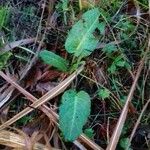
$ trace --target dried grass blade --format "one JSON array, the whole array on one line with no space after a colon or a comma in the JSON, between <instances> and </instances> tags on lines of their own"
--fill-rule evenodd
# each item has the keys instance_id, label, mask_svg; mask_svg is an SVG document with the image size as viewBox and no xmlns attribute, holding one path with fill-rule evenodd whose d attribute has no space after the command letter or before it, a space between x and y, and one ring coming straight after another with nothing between
<instances>
[{"instance_id":1,"label":"dried grass blade","mask_svg":"<svg viewBox=\"0 0 150 150\"><path fill-rule=\"evenodd\" d=\"M91 147L89 148L92 148L94 150L103 150L103 148L102 148L98 145L88 138L83 134L81 134L79 138L81 140L86 144L89 146Z\"/></svg>"},{"instance_id":2,"label":"dried grass blade","mask_svg":"<svg viewBox=\"0 0 150 150\"><path fill-rule=\"evenodd\" d=\"M5 146L9 146L10 147L19 150L17 149L22 149L22 150L24 149L26 145L25 144L25 140L23 136L19 135L9 131L3 130L1 131L0 132L0 144ZM40 149L45 150L49 150L47 147L42 144L38 143L35 143L34 148L33 146L33 150L42 150ZM59 149L52 148L52 150L57 150Z\"/></svg>"},{"instance_id":3,"label":"dried grass blade","mask_svg":"<svg viewBox=\"0 0 150 150\"><path fill-rule=\"evenodd\" d=\"M14 87L10 86L9 88L8 86L6 90L5 88L5 90L2 94L1 92L0 101L0 108L8 101L12 94L14 90Z\"/></svg>"},{"instance_id":4,"label":"dried grass blade","mask_svg":"<svg viewBox=\"0 0 150 150\"><path fill-rule=\"evenodd\" d=\"M0 51L8 51L13 49L19 46L21 46L29 44L34 42L35 40L35 38L27 38L29 39L24 39L17 41L16 41L9 43L2 48L1 47Z\"/></svg>"}]
</instances>

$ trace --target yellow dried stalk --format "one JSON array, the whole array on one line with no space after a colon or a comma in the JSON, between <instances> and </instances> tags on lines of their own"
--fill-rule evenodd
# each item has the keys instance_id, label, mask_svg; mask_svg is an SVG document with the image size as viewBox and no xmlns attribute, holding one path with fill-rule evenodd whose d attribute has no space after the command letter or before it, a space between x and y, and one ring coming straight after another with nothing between
<instances>
[{"instance_id":1,"label":"yellow dried stalk","mask_svg":"<svg viewBox=\"0 0 150 150\"><path fill-rule=\"evenodd\" d=\"M1 130L0 133L0 144L6 146L13 148L15 150L21 150L25 149L26 145L25 144L26 142L24 137L15 133L5 130ZM42 144L38 143L35 143L34 147L33 145L33 150L49 150L47 147ZM52 148L52 150L58 150L60 149Z\"/></svg>"}]
</instances>

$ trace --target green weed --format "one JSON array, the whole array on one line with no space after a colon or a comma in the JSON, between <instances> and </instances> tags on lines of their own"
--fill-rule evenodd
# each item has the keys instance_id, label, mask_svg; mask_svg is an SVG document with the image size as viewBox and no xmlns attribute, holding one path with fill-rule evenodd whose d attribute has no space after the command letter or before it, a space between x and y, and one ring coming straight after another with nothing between
<instances>
[{"instance_id":1,"label":"green weed","mask_svg":"<svg viewBox=\"0 0 150 150\"><path fill-rule=\"evenodd\" d=\"M6 26L8 22L10 13L9 8L8 6L2 7L4 6L0 6L0 30L2 30L2 28L6 28Z\"/></svg>"}]
</instances>

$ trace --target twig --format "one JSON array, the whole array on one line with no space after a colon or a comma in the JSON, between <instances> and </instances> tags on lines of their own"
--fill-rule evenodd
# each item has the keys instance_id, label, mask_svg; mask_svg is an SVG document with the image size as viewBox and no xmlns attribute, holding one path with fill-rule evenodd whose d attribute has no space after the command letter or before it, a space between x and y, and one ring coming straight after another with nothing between
<instances>
[{"instance_id":1,"label":"twig","mask_svg":"<svg viewBox=\"0 0 150 150\"><path fill-rule=\"evenodd\" d=\"M19 46L21 46L29 44L34 42L35 40L35 38L27 38L29 39L24 39L17 41L16 41L9 43L2 48L1 47L0 51L5 52L13 49Z\"/></svg>"},{"instance_id":2,"label":"twig","mask_svg":"<svg viewBox=\"0 0 150 150\"><path fill-rule=\"evenodd\" d=\"M18 134L16 134L12 132L4 130L0 131L0 144L3 145L8 146L12 148L15 148L16 150L23 149L26 147L25 141L25 137ZM47 146L46 148L46 146L42 144L37 142L37 143L34 144L33 149L34 150L42 150L40 149L45 150L49 150ZM52 148L52 150L59 150L61 149Z\"/></svg>"}]
</instances>

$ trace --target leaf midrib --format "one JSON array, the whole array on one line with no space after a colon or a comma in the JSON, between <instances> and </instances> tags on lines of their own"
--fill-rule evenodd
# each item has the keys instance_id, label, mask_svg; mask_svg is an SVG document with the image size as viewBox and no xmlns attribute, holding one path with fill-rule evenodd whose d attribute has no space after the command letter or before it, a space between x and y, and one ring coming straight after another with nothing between
<instances>
[{"instance_id":1,"label":"leaf midrib","mask_svg":"<svg viewBox=\"0 0 150 150\"><path fill-rule=\"evenodd\" d=\"M98 19L99 18L99 14L98 16L93 23L89 29L86 33L85 36L84 36L79 44L76 49L75 52L79 50L79 49L82 44L82 42L83 44L85 40L87 35L90 31Z\"/></svg>"},{"instance_id":2,"label":"leaf midrib","mask_svg":"<svg viewBox=\"0 0 150 150\"><path fill-rule=\"evenodd\" d=\"M77 113L76 108L77 110L78 97L76 96L75 95L74 104L73 117L73 119L71 120L73 120L71 124L71 129L69 135L70 138L72 136L72 132L75 121L76 111Z\"/></svg>"}]
</instances>

